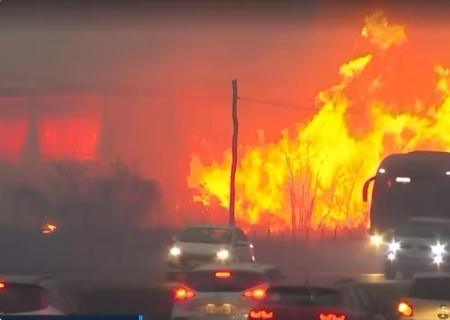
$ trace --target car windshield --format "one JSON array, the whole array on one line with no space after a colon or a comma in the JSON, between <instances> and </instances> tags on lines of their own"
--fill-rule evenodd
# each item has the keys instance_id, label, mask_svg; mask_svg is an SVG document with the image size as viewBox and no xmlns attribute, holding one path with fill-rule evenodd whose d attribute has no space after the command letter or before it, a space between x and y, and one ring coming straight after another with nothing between
<instances>
[{"instance_id":1,"label":"car windshield","mask_svg":"<svg viewBox=\"0 0 450 320\"><path fill-rule=\"evenodd\" d=\"M397 236L405 237L426 238L446 238L446 239L450 237L450 223L435 222L417 221L411 221L407 223L400 226L396 231Z\"/></svg>"},{"instance_id":2,"label":"car windshield","mask_svg":"<svg viewBox=\"0 0 450 320\"><path fill-rule=\"evenodd\" d=\"M190 227L182 231L178 239L182 242L200 243L219 244L226 244L232 242L232 230L223 228L194 227Z\"/></svg>"},{"instance_id":3,"label":"car windshield","mask_svg":"<svg viewBox=\"0 0 450 320\"><path fill-rule=\"evenodd\" d=\"M271 287L267 292L267 300L277 302L299 305L314 305L335 307L344 305L341 293L334 289L322 288L294 287Z\"/></svg>"}]
</instances>

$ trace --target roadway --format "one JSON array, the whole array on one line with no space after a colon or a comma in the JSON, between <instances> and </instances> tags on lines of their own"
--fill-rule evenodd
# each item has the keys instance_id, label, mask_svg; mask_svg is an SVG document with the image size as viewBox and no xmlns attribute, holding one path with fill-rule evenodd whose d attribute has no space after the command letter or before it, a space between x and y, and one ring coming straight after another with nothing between
<instances>
[{"instance_id":1,"label":"roadway","mask_svg":"<svg viewBox=\"0 0 450 320\"><path fill-rule=\"evenodd\" d=\"M73 289L85 302L89 313L98 314L143 314L146 319L170 319L171 305L171 284L157 283L148 279L138 277L125 279L118 275L110 278L105 277L101 280L94 282L87 280L82 281L71 279ZM354 274L353 278L363 283L362 288L370 295L375 297L379 296L388 297L393 303L402 294L407 287L403 281L384 281L383 275L379 274ZM310 283L324 285L330 285L336 280L342 278L339 274L334 275L319 275L310 277ZM303 283L297 280L292 282ZM350 277L348 274L343 277Z\"/></svg>"},{"instance_id":2,"label":"roadway","mask_svg":"<svg viewBox=\"0 0 450 320\"><path fill-rule=\"evenodd\" d=\"M68 285L85 303L89 313L96 314L142 314L148 319L170 319L171 301L171 284L164 282L167 247L163 250L139 253L132 263L122 270L113 270L113 263L109 269L102 266L101 272L85 274L59 274L57 278ZM394 300L401 294L405 287L404 282L385 282L384 277L381 273L382 252L367 246L367 242L357 241L350 241L346 243L327 243L306 246L293 243L276 243L255 245L257 259L261 262L277 265L292 283L305 283L306 279L310 284L329 285L338 279L347 278L353 278L363 283L364 289L372 295L390 297Z\"/></svg>"}]
</instances>

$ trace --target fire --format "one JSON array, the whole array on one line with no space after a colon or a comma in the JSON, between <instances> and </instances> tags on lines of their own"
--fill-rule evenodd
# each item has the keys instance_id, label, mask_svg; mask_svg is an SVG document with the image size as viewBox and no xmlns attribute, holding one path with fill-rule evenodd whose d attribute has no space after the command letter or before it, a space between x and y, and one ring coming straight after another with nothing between
<instances>
[{"instance_id":1,"label":"fire","mask_svg":"<svg viewBox=\"0 0 450 320\"><path fill-rule=\"evenodd\" d=\"M42 233L45 234L49 234L55 232L57 229L57 225L53 222L46 222L42 229Z\"/></svg>"},{"instance_id":2,"label":"fire","mask_svg":"<svg viewBox=\"0 0 450 320\"><path fill-rule=\"evenodd\" d=\"M342 81L328 90L320 92L317 96L318 111L309 122L299 125L295 131L286 129L278 142L240 148L236 187L237 194L236 205L237 218L250 224L263 223L269 214L284 222L283 226L271 224L271 228L359 228L368 226L368 207L361 200L361 188L366 179L373 175L381 159L388 154L395 152L406 152L419 149L450 150L450 119L447 115L450 111L449 70L443 66L429 66L435 73L434 92L430 92L433 102L417 97L411 105L394 104L383 97L386 92L395 88L386 76L395 66L389 65L393 60L387 58L398 53L407 40L404 26L389 24L383 13L377 12L366 19L362 34L370 43L373 52L355 58L342 66L339 71ZM191 165L191 176L187 179L190 187L198 188L200 194L194 199L208 205L214 197L224 208L228 208L231 155L228 150L221 161L209 166L203 166L200 156L194 155Z\"/></svg>"}]
</instances>

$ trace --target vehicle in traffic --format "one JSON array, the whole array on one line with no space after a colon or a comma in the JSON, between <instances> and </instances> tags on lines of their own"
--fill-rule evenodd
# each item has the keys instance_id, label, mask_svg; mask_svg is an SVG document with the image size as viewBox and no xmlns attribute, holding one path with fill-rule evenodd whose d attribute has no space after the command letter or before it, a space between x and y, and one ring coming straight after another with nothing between
<instances>
[{"instance_id":1,"label":"vehicle in traffic","mask_svg":"<svg viewBox=\"0 0 450 320\"><path fill-rule=\"evenodd\" d=\"M397 310L400 320L419 319L433 319L440 320L448 319L450 314L450 277L447 275L432 275L430 276L424 276L415 278L412 282L406 294L398 301Z\"/></svg>"},{"instance_id":2,"label":"vehicle in traffic","mask_svg":"<svg viewBox=\"0 0 450 320\"><path fill-rule=\"evenodd\" d=\"M394 230L392 234L392 240L388 243L384 268L384 272L386 279L390 280L395 279L398 272L402 273L404 279L412 279L415 273L431 271L447 271L450 265L450 219L433 218L423 217L410 218L411 219Z\"/></svg>"},{"instance_id":3,"label":"vehicle in traffic","mask_svg":"<svg viewBox=\"0 0 450 320\"><path fill-rule=\"evenodd\" d=\"M246 319L250 311L259 301L265 297L265 291L271 284L278 283L283 278L279 269L271 265L255 263L231 263L225 267L221 264L210 264L202 266L184 274L184 279L180 281L180 285L174 288L174 302L172 312L172 320L197 319L218 319L222 317L231 319L242 320Z\"/></svg>"},{"instance_id":4,"label":"vehicle in traffic","mask_svg":"<svg viewBox=\"0 0 450 320\"><path fill-rule=\"evenodd\" d=\"M446 152L424 151L416 151L407 153L390 155L383 159L378 168L375 176L368 179L363 187L363 201L368 202L370 197L370 239L372 243L379 245L383 243L391 230L395 229L412 217L423 216L438 218L450 219L450 198L447 191L450 187L450 153ZM372 193L368 191L373 183Z\"/></svg>"},{"instance_id":5,"label":"vehicle in traffic","mask_svg":"<svg viewBox=\"0 0 450 320\"><path fill-rule=\"evenodd\" d=\"M194 225L186 228L180 233L169 251L168 260L169 271L186 270L190 270L203 264L212 263L241 262L255 262L253 246L241 228L224 225Z\"/></svg>"},{"instance_id":6,"label":"vehicle in traffic","mask_svg":"<svg viewBox=\"0 0 450 320\"><path fill-rule=\"evenodd\" d=\"M56 315L85 314L86 310L82 303L66 288L52 279L47 277L23 276L0 276L0 314L5 315Z\"/></svg>"},{"instance_id":7,"label":"vehicle in traffic","mask_svg":"<svg viewBox=\"0 0 450 320\"><path fill-rule=\"evenodd\" d=\"M333 287L303 286L291 286L273 286L268 288L263 299L249 312L248 320L301 320L305 319L318 320L338 320L359 319L363 320L384 319L384 317L379 315L359 294L353 286Z\"/></svg>"}]
</instances>

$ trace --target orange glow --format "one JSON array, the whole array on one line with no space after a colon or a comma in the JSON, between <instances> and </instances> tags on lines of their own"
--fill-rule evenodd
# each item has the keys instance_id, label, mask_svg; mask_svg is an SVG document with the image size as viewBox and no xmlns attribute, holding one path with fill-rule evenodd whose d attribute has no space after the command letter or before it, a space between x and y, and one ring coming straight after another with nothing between
<instances>
[{"instance_id":1,"label":"orange glow","mask_svg":"<svg viewBox=\"0 0 450 320\"><path fill-rule=\"evenodd\" d=\"M259 300L264 298L266 295L266 290L267 289L258 287L259 288L253 288L244 292L243 295L244 297L249 298L255 299Z\"/></svg>"},{"instance_id":2,"label":"orange glow","mask_svg":"<svg viewBox=\"0 0 450 320\"><path fill-rule=\"evenodd\" d=\"M404 317L411 317L413 314L413 310L412 306L404 302L402 302L398 304L398 308L397 309L398 313L402 315Z\"/></svg>"},{"instance_id":3,"label":"orange glow","mask_svg":"<svg viewBox=\"0 0 450 320\"><path fill-rule=\"evenodd\" d=\"M249 314L250 319L271 319L274 317L274 313L272 311L266 310L252 310Z\"/></svg>"},{"instance_id":4,"label":"orange glow","mask_svg":"<svg viewBox=\"0 0 450 320\"><path fill-rule=\"evenodd\" d=\"M47 118L38 120L40 142L43 158L47 160L63 159L84 160L94 160L98 158L97 151L99 144L101 129L101 119L78 116Z\"/></svg>"},{"instance_id":5,"label":"orange glow","mask_svg":"<svg viewBox=\"0 0 450 320\"><path fill-rule=\"evenodd\" d=\"M408 51L406 30L403 26L390 24L381 12L366 18L362 34L372 45L369 51L343 64L339 71L341 82L319 93L316 102L317 112L309 122L300 124L295 130L285 130L279 141L251 146L240 146L236 183L236 214L238 220L253 225L265 223L270 215L277 222L268 224L273 231L289 228L327 228L332 229L368 227L368 205L362 201L361 190L365 180L374 175L382 158L391 153L418 150L450 151L450 70L440 65L428 65L436 76L431 85L427 82L429 78L419 79L420 87L434 87L426 99L417 97L412 104L404 104L404 91L397 90L397 86L403 89L409 80L414 89L418 84L397 65L414 56ZM218 159L211 165L205 165L205 160L193 153L188 186L199 190L194 200L202 203L210 209L216 201L224 208L228 208L231 154L228 150L222 159ZM409 71L421 62L413 60ZM409 90L409 94L417 94L415 90ZM246 103L244 97L240 104Z\"/></svg>"},{"instance_id":6,"label":"orange glow","mask_svg":"<svg viewBox=\"0 0 450 320\"><path fill-rule=\"evenodd\" d=\"M322 313L319 317L320 320L344 320L346 319L346 315L344 315L328 314Z\"/></svg>"},{"instance_id":7,"label":"orange glow","mask_svg":"<svg viewBox=\"0 0 450 320\"><path fill-rule=\"evenodd\" d=\"M195 292L185 287L182 287L175 289L175 293L174 298L177 300L182 300L189 299L195 297Z\"/></svg>"},{"instance_id":8,"label":"orange glow","mask_svg":"<svg viewBox=\"0 0 450 320\"><path fill-rule=\"evenodd\" d=\"M45 234L49 234L55 232L57 229L57 225L53 222L48 222L43 226L42 233Z\"/></svg>"},{"instance_id":9,"label":"orange glow","mask_svg":"<svg viewBox=\"0 0 450 320\"><path fill-rule=\"evenodd\" d=\"M27 106L28 99L24 97L2 97L0 100L0 160L8 162L16 162L21 160L30 126L30 112L28 104Z\"/></svg>"},{"instance_id":10,"label":"orange glow","mask_svg":"<svg viewBox=\"0 0 450 320\"><path fill-rule=\"evenodd\" d=\"M1 282L0 283L0 289L1 289L5 288L5 284Z\"/></svg>"},{"instance_id":11,"label":"orange glow","mask_svg":"<svg viewBox=\"0 0 450 320\"><path fill-rule=\"evenodd\" d=\"M216 272L215 275L216 278L228 278L232 275L231 274L230 272L223 271L219 271L221 272Z\"/></svg>"},{"instance_id":12,"label":"orange glow","mask_svg":"<svg viewBox=\"0 0 450 320\"><path fill-rule=\"evenodd\" d=\"M39 143L43 160L65 160L88 161L98 159L98 150L102 128L103 112L103 97L100 95L96 95L81 93L66 93L61 93L45 94L37 96L36 101L38 107L36 117Z\"/></svg>"}]
</instances>

